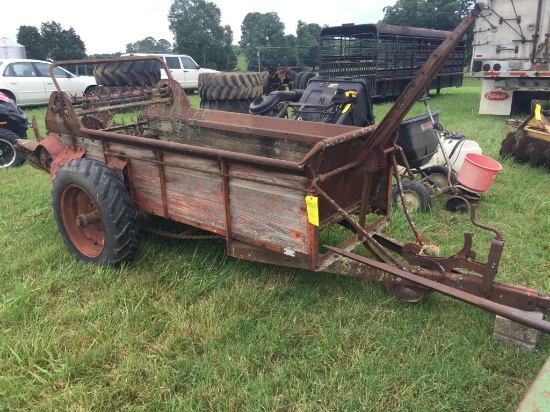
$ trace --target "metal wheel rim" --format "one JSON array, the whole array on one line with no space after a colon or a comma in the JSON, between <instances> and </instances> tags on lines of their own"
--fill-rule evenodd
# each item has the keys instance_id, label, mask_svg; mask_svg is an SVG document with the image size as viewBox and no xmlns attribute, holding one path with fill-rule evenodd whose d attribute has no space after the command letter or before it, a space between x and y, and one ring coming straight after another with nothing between
<instances>
[{"instance_id":1,"label":"metal wheel rim","mask_svg":"<svg viewBox=\"0 0 550 412\"><path fill-rule=\"evenodd\" d=\"M16 157L16 153L11 143L5 140L0 140L0 168L9 167L15 162Z\"/></svg>"},{"instance_id":2,"label":"metal wheel rim","mask_svg":"<svg viewBox=\"0 0 550 412\"><path fill-rule=\"evenodd\" d=\"M409 209L415 210L420 208L422 204L419 196L416 192L404 190L404 195L405 201Z\"/></svg>"},{"instance_id":3,"label":"metal wheel rim","mask_svg":"<svg viewBox=\"0 0 550 412\"><path fill-rule=\"evenodd\" d=\"M97 206L93 200L86 192L76 185L69 185L62 191L60 202L60 211L63 224L69 238L78 251L89 258L94 258L98 256L103 252L105 235L102 221L91 224L84 228L77 225L77 217L98 211Z\"/></svg>"},{"instance_id":4,"label":"metal wheel rim","mask_svg":"<svg viewBox=\"0 0 550 412\"><path fill-rule=\"evenodd\" d=\"M447 177L439 173L434 173L429 175L429 179L436 185L437 189L442 190L448 187L449 185L447 179Z\"/></svg>"}]
</instances>

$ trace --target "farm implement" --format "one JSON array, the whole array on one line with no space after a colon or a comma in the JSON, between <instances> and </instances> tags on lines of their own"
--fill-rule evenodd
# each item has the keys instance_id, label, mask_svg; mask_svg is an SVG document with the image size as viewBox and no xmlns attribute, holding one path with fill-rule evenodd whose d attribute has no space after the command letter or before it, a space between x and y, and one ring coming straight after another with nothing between
<instances>
[{"instance_id":1,"label":"farm implement","mask_svg":"<svg viewBox=\"0 0 550 412\"><path fill-rule=\"evenodd\" d=\"M392 296L416 303L434 290L538 330L550 334L550 323L530 316L525 311L549 312L550 296L538 291L495 281L505 240L499 230L478 221L475 207L471 208L471 225L493 234L486 263L477 259L473 246L473 234L465 233L462 249L447 257L432 256L425 251L425 242L409 216L414 243L402 243L381 233L390 223L392 180L398 168L397 159L401 152L397 143L399 128L406 114L441 68L446 59L483 7L477 4L469 15L429 58L421 70L380 123L363 127L341 124L290 121L278 118L192 108L181 86L171 78L168 68L159 60L152 57L127 57L114 60L98 59L90 63L111 65L126 73L139 69L139 61L154 60L167 72L167 80L156 76L152 84L144 84L140 76L120 75L126 84L101 88L92 96L75 99L58 90L52 94L46 117L47 136L33 141L18 140L16 149L35 167L49 172L52 180L52 203L59 230L70 252L83 262L95 264L117 264L134 256L138 252L139 228L136 211L182 223L225 239L227 254L237 258L381 281ZM321 235L332 228L346 232L347 238L335 245L324 245ZM136 120L122 122L116 113L139 111ZM360 247L369 257L355 253Z\"/></svg>"}]
</instances>

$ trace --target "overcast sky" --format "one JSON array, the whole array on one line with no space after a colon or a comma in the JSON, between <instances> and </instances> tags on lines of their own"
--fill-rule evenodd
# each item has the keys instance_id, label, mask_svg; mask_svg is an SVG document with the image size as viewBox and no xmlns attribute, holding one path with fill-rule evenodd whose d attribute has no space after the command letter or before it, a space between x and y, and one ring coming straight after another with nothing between
<instances>
[{"instance_id":1,"label":"overcast sky","mask_svg":"<svg viewBox=\"0 0 550 412\"><path fill-rule=\"evenodd\" d=\"M11 4L3 15L2 23L0 27L0 36L16 41L17 30L21 25L33 26L39 29L42 22L55 21L65 29L72 27L85 44L87 54L125 52L126 45L151 36L157 40L164 38L173 44L173 37L168 27L167 17L173 0L134 1L114 0L95 0L91 2L45 2L41 0L27 0ZM383 17L383 7L395 4L396 0L360 1L340 2L332 0L304 0L280 2L261 0L210 0L220 8L222 17L222 25L230 25L233 31L235 44L239 41L241 33L240 26L246 14L252 12L277 12L280 19L284 24L286 34L295 34L298 19L308 23L333 26L345 23L375 23Z\"/></svg>"}]
</instances>

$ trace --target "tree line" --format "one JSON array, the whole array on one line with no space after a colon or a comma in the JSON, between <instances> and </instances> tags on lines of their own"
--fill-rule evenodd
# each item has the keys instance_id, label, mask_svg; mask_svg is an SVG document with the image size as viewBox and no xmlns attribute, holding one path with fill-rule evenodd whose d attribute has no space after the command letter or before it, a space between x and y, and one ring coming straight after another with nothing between
<instances>
[{"instance_id":1,"label":"tree line","mask_svg":"<svg viewBox=\"0 0 550 412\"><path fill-rule=\"evenodd\" d=\"M294 66L315 68L318 64L318 50L319 34L322 28L318 23L307 23L299 19L296 29L296 34L285 35L285 27L276 12L261 13L257 12L247 13L241 25L241 39L237 48L233 44L233 32L230 26L221 24L221 12L215 3L205 0L174 0L168 15L169 28L175 38L172 44L165 39L156 39L149 37L126 45L125 53L175 53L191 55L198 63L204 66L226 71L233 70L237 63L237 53L242 52L246 58L248 69L255 71L264 67ZM447 30L453 30L466 14L475 1L471 0L397 0L394 6L383 7L384 17L379 23ZM25 47L28 58L53 61L115 56L122 53L87 56L84 42L71 26L68 31L55 21L41 23L40 29L32 26L20 26L17 35L17 42Z\"/></svg>"}]
</instances>

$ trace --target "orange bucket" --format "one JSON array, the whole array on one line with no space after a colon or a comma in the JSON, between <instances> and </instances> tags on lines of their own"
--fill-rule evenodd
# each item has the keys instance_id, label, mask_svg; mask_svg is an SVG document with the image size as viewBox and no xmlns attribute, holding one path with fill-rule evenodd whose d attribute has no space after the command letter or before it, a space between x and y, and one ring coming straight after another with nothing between
<instances>
[{"instance_id":1,"label":"orange bucket","mask_svg":"<svg viewBox=\"0 0 550 412\"><path fill-rule=\"evenodd\" d=\"M464 161L457 177L460 184L466 188L476 192L484 192L488 190L492 184L496 176L502 167L500 163L493 159L483 155L474 153L468 153L465 157Z\"/></svg>"}]
</instances>

